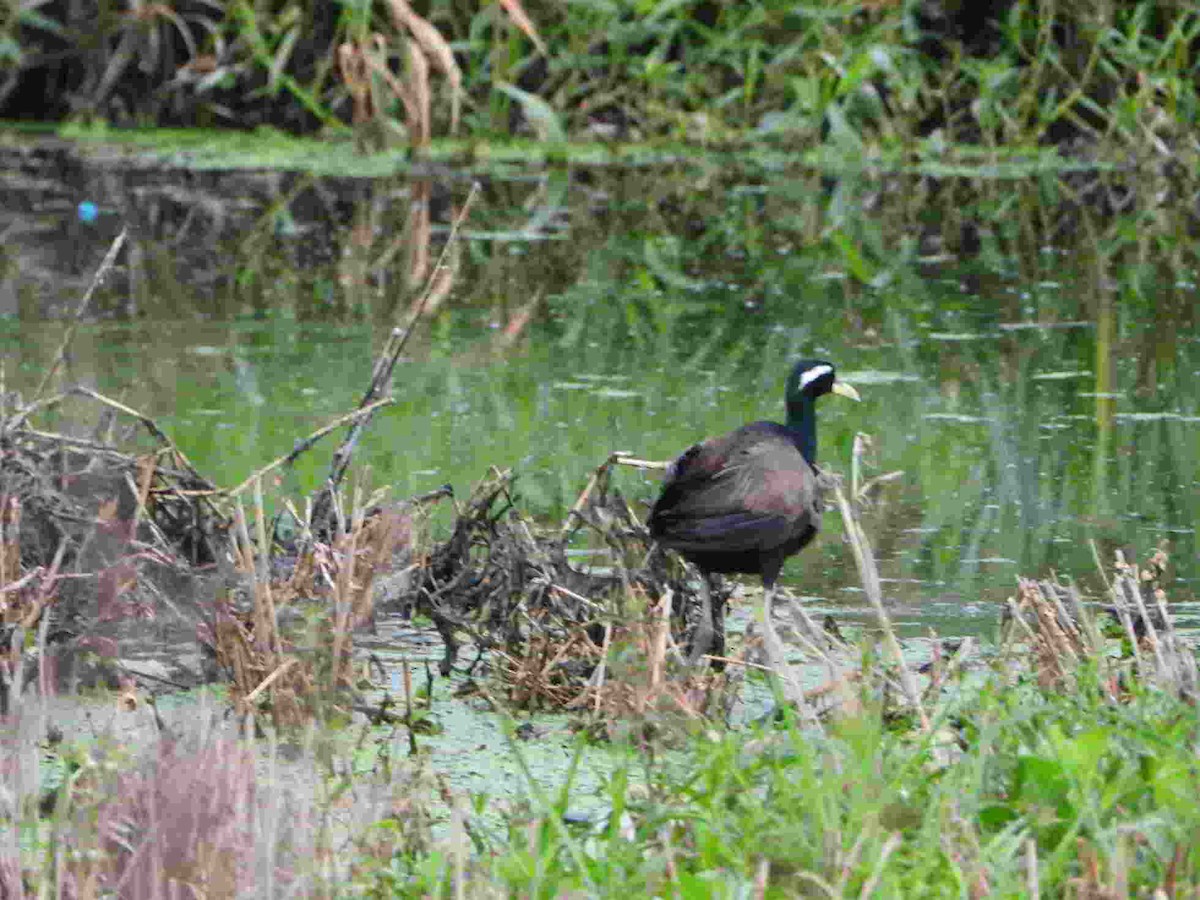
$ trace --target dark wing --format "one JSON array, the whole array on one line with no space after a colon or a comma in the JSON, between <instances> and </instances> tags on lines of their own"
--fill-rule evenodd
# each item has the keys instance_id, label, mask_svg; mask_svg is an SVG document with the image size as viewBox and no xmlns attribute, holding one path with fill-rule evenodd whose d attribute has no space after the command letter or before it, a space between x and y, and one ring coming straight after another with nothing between
<instances>
[{"instance_id":1,"label":"dark wing","mask_svg":"<svg viewBox=\"0 0 1200 900\"><path fill-rule=\"evenodd\" d=\"M762 550L785 544L798 534L820 526L816 476L784 429L772 423L752 423L721 437L692 446L676 460L648 522L653 537L682 552L732 552Z\"/></svg>"}]
</instances>

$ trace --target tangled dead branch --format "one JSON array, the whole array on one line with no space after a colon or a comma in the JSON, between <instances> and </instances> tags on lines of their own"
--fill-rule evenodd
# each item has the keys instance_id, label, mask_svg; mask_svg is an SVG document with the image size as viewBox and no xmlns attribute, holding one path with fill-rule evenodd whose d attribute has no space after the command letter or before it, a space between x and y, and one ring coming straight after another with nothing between
<instances>
[{"instance_id":1,"label":"tangled dead branch","mask_svg":"<svg viewBox=\"0 0 1200 900\"><path fill-rule=\"evenodd\" d=\"M664 673L671 658L682 660L701 605L681 566L651 546L648 534L619 491L611 488L608 476L616 456L599 467L558 533L541 529L517 507L511 471L493 469L460 507L450 538L435 547L426 557L404 602L431 615L446 647L440 670L447 675L455 664L464 634L478 651L470 672L490 649L512 701L522 706L601 707L615 698L599 699L604 663L613 647L640 644L650 677L647 689L665 685ZM593 561L587 570L574 567L567 552L573 538L579 552ZM644 696L629 706L647 705Z\"/></svg>"}]
</instances>

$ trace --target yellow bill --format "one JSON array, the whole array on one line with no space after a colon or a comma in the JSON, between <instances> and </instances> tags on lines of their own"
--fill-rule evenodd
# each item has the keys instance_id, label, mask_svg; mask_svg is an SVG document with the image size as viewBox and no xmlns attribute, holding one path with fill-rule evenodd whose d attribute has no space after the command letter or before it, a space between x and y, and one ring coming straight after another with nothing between
<instances>
[{"instance_id":1,"label":"yellow bill","mask_svg":"<svg viewBox=\"0 0 1200 900\"><path fill-rule=\"evenodd\" d=\"M861 397L855 388L848 384L839 380L835 380L831 388L831 392L856 401L861 401Z\"/></svg>"}]
</instances>

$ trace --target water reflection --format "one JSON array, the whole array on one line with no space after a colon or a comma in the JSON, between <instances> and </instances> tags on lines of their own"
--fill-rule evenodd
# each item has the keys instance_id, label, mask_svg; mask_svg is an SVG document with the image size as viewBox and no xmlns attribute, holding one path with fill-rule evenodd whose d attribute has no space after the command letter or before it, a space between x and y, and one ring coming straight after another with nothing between
<instances>
[{"instance_id":1,"label":"water reflection","mask_svg":"<svg viewBox=\"0 0 1200 900\"><path fill-rule=\"evenodd\" d=\"M757 418L779 418L787 362L800 352L828 355L862 391L864 404L822 420L821 460L847 472L855 433L875 438L865 475L904 470L867 513L889 594L909 623L952 631L989 627L1017 572L1092 573L1091 539L1107 559L1117 546L1145 552L1167 538L1183 596L1196 588L1200 499L1200 358L1195 329L1197 267L1185 191L1132 190L1120 215L1073 200L1072 179L980 180L893 175L870 179L738 167L643 171L559 170L488 176L460 243L435 270L448 230L472 183L466 172L353 181L276 173L199 173L80 161L60 147L36 152L9 150L0 215L0 310L8 378L29 387L58 345L61 312L72 307L117 229L131 226L130 253L96 298L97 322L75 343L63 377L95 386L163 420L200 468L229 485L356 402L369 377L374 351L430 285L431 323L418 331L394 382L399 404L375 422L361 451L376 480L394 483L402 496L451 482L462 488L492 464L519 466L524 502L548 516L560 515L592 468L613 448L664 459L697 439ZM785 572L786 583L800 593L842 605L855 602L854 574L832 517L824 540ZM302 457L285 486L307 490L326 470L320 452ZM650 477L623 472L622 490L642 502L657 489ZM76 210L85 199L113 212L82 222Z\"/></svg>"}]
</instances>

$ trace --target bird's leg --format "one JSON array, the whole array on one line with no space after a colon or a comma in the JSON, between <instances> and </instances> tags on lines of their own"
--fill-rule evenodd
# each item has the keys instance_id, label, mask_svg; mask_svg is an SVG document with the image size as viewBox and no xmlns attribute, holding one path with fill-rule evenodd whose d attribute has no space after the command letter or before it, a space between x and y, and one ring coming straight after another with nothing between
<instances>
[{"instance_id":1,"label":"bird's leg","mask_svg":"<svg viewBox=\"0 0 1200 900\"><path fill-rule=\"evenodd\" d=\"M785 663L784 647L773 622L773 608L775 589L775 582L764 579L763 615L763 644L768 666L778 674L782 674Z\"/></svg>"},{"instance_id":2,"label":"bird's leg","mask_svg":"<svg viewBox=\"0 0 1200 900\"><path fill-rule=\"evenodd\" d=\"M699 619L694 630L691 651L689 655L689 664L694 666L698 664L707 653L711 651L714 636L711 573L702 572L702 580L700 590L701 607Z\"/></svg>"},{"instance_id":3,"label":"bird's leg","mask_svg":"<svg viewBox=\"0 0 1200 900\"><path fill-rule=\"evenodd\" d=\"M783 642L775 628L773 620L773 608L776 589L774 580L764 579L763 620L763 649L767 664L779 681L779 685L784 699L803 708L804 701L803 692L790 674Z\"/></svg>"}]
</instances>

